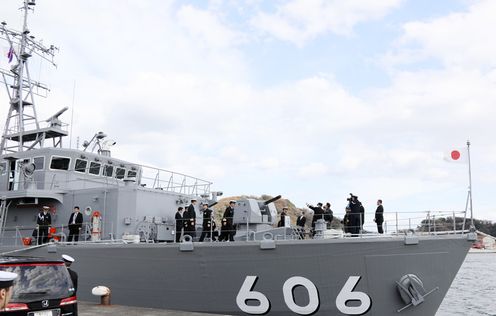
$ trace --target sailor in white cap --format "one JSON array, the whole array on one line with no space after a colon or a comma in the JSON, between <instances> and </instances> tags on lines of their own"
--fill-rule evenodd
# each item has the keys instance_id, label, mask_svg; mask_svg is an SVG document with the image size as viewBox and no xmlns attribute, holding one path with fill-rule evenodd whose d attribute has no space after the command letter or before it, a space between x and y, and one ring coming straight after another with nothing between
<instances>
[{"instance_id":1,"label":"sailor in white cap","mask_svg":"<svg viewBox=\"0 0 496 316\"><path fill-rule=\"evenodd\" d=\"M49 229L51 225L51 216L49 210L50 210L49 206L43 206L43 208L40 212L37 217L38 233L38 245L48 242L48 235Z\"/></svg>"},{"instance_id":2,"label":"sailor in white cap","mask_svg":"<svg viewBox=\"0 0 496 316\"><path fill-rule=\"evenodd\" d=\"M19 276L15 273L3 271L0 271L0 311L4 310L7 305L9 302L12 295L13 290L13 286L14 280Z\"/></svg>"},{"instance_id":3,"label":"sailor in white cap","mask_svg":"<svg viewBox=\"0 0 496 316\"><path fill-rule=\"evenodd\" d=\"M234 232L235 234L233 223L234 209L236 202L237 201L231 200L223 215L223 217L221 223L222 223L221 234L219 238L219 241L234 241Z\"/></svg>"},{"instance_id":4,"label":"sailor in white cap","mask_svg":"<svg viewBox=\"0 0 496 316\"><path fill-rule=\"evenodd\" d=\"M74 258L68 255L64 254L63 253L62 258L63 260L69 273L74 287L75 293L77 292L78 280L78 274L70 268L71 264L76 260Z\"/></svg>"}]
</instances>

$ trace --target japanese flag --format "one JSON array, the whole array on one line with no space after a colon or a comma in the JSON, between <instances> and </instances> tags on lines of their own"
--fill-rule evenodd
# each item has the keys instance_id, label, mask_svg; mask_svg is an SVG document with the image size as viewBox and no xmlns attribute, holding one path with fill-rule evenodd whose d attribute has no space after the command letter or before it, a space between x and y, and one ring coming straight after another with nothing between
<instances>
[{"instance_id":1,"label":"japanese flag","mask_svg":"<svg viewBox=\"0 0 496 316\"><path fill-rule=\"evenodd\" d=\"M449 162L453 162L466 163L467 161L467 153L466 149L453 149L445 152L444 159Z\"/></svg>"}]
</instances>

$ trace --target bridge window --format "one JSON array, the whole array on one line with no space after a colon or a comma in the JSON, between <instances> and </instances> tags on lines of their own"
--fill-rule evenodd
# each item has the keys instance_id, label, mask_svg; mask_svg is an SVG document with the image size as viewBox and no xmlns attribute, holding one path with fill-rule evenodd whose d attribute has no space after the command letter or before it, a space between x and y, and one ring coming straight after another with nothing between
<instances>
[{"instance_id":1,"label":"bridge window","mask_svg":"<svg viewBox=\"0 0 496 316\"><path fill-rule=\"evenodd\" d=\"M64 157L59 157L53 156L51 160L50 169L55 170L68 170L69 168L70 162L70 158Z\"/></svg>"},{"instance_id":2,"label":"bridge window","mask_svg":"<svg viewBox=\"0 0 496 316\"><path fill-rule=\"evenodd\" d=\"M99 175L100 173L101 164L96 162L91 162L90 164L89 173L95 175Z\"/></svg>"},{"instance_id":3,"label":"bridge window","mask_svg":"<svg viewBox=\"0 0 496 316\"><path fill-rule=\"evenodd\" d=\"M108 177L112 177L113 173L113 166L107 165L105 165L104 169L104 173L103 175Z\"/></svg>"},{"instance_id":4,"label":"bridge window","mask_svg":"<svg viewBox=\"0 0 496 316\"><path fill-rule=\"evenodd\" d=\"M119 179L124 179L125 175L125 169L123 168L118 168L120 167L116 168L116 178Z\"/></svg>"},{"instance_id":5,"label":"bridge window","mask_svg":"<svg viewBox=\"0 0 496 316\"><path fill-rule=\"evenodd\" d=\"M45 157L35 157L33 158L33 162L35 165L35 170L43 170L44 168L44 163Z\"/></svg>"},{"instance_id":6,"label":"bridge window","mask_svg":"<svg viewBox=\"0 0 496 316\"><path fill-rule=\"evenodd\" d=\"M136 171L129 170L128 172L128 176L126 177L130 178L134 178L133 177L135 178L137 175Z\"/></svg>"},{"instance_id":7,"label":"bridge window","mask_svg":"<svg viewBox=\"0 0 496 316\"><path fill-rule=\"evenodd\" d=\"M87 160L77 159L76 158L75 166L75 170L76 172L85 173L86 171L87 166L88 162Z\"/></svg>"}]
</instances>

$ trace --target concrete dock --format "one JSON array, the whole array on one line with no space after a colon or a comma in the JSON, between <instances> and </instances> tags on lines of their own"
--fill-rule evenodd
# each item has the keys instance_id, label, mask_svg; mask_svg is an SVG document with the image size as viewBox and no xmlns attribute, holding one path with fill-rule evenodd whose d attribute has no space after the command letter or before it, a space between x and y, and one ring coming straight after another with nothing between
<instances>
[{"instance_id":1,"label":"concrete dock","mask_svg":"<svg viewBox=\"0 0 496 316\"><path fill-rule=\"evenodd\" d=\"M195 313L191 312L175 311L159 309L131 307L127 306L115 305L103 306L96 303L90 302L84 302L78 301L78 315L81 316L109 315L132 316L220 316L222 315L215 314Z\"/></svg>"}]
</instances>

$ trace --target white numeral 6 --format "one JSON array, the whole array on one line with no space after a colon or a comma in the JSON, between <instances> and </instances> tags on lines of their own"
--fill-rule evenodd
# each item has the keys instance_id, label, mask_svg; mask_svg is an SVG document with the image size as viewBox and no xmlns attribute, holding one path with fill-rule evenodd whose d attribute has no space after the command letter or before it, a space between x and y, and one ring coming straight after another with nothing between
<instances>
[{"instance_id":1,"label":"white numeral 6","mask_svg":"<svg viewBox=\"0 0 496 316\"><path fill-rule=\"evenodd\" d=\"M340 292L336 298L336 306L338 310L344 314L349 315L363 315L370 309L371 305L371 300L369 296L365 293L356 291L356 292L353 291L356 286L362 277L359 276L350 276ZM348 306L345 304L349 301L359 301L361 305L355 306Z\"/></svg>"}]
</instances>

